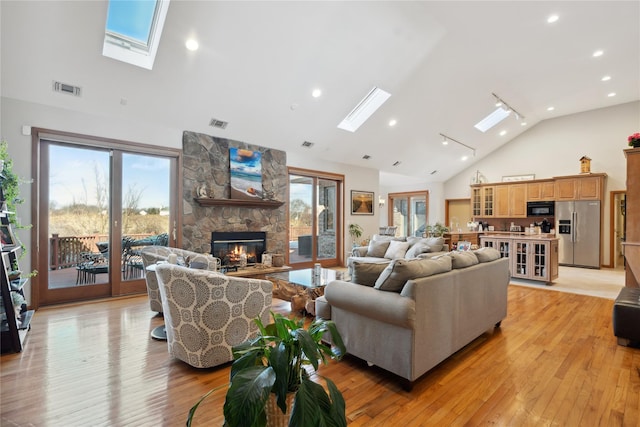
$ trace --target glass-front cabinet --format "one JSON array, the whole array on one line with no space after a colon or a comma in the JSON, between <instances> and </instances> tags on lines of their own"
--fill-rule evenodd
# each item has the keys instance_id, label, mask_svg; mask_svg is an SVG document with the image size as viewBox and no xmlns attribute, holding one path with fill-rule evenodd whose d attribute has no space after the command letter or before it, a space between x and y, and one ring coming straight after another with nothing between
<instances>
[{"instance_id":1,"label":"glass-front cabinet","mask_svg":"<svg viewBox=\"0 0 640 427\"><path fill-rule=\"evenodd\" d=\"M494 217L495 191L495 187L483 185L481 186L471 186L471 212L473 217Z\"/></svg>"},{"instance_id":2,"label":"glass-front cabinet","mask_svg":"<svg viewBox=\"0 0 640 427\"><path fill-rule=\"evenodd\" d=\"M486 236L480 236L481 247L492 247L498 250L501 256L510 258L511 277L540 281L549 283L558 277L558 239L543 239L508 237Z\"/></svg>"}]
</instances>

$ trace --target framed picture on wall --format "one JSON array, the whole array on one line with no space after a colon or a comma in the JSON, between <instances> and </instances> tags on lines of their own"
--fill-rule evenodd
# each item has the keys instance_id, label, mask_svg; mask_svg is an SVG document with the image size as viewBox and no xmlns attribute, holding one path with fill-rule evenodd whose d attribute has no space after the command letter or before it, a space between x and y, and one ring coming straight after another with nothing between
<instances>
[{"instance_id":1,"label":"framed picture on wall","mask_svg":"<svg viewBox=\"0 0 640 427\"><path fill-rule=\"evenodd\" d=\"M351 193L351 213L354 215L373 215L374 203L373 205L374 194L373 192L352 190Z\"/></svg>"}]
</instances>

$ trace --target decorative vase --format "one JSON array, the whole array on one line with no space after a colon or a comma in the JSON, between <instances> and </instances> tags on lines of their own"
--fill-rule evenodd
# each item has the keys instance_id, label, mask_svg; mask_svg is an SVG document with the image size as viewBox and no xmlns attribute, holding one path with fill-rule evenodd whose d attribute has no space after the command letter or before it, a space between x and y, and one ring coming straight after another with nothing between
<instances>
[{"instance_id":1,"label":"decorative vase","mask_svg":"<svg viewBox=\"0 0 640 427\"><path fill-rule=\"evenodd\" d=\"M284 414L277 404L276 395L271 392L267 401L265 409L268 427L288 427L289 424L289 420L295 395L294 393L288 393L286 398L287 408L286 414L285 412Z\"/></svg>"}]
</instances>

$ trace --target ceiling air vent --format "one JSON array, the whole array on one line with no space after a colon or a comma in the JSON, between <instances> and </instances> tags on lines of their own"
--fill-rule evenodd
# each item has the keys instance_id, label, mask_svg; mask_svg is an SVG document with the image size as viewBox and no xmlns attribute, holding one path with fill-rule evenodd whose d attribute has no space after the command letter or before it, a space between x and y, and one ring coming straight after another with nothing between
<instances>
[{"instance_id":1,"label":"ceiling air vent","mask_svg":"<svg viewBox=\"0 0 640 427\"><path fill-rule=\"evenodd\" d=\"M372 157L369 155L365 154L362 158L366 160L370 159Z\"/></svg>"},{"instance_id":2,"label":"ceiling air vent","mask_svg":"<svg viewBox=\"0 0 640 427\"><path fill-rule=\"evenodd\" d=\"M227 122L213 118L212 118L209 123L210 126L222 129L226 129L228 122Z\"/></svg>"},{"instance_id":3,"label":"ceiling air vent","mask_svg":"<svg viewBox=\"0 0 640 427\"><path fill-rule=\"evenodd\" d=\"M302 147L309 148L311 148L314 144L314 143L307 141L305 141L302 143Z\"/></svg>"},{"instance_id":4,"label":"ceiling air vent","mask_svg":"<svg viewBox=\"0 0 640 427\"><path fill-rule=\"evenodd\" d=\"M56 81L53 81L53 90L57 92L64 93L72 95L79 97L81 94L81 89L80 87L71 85Z\"/></svg>"},{"instance_id":5,"label":"ceiling air vent","mask_svg":"<svg viewBox=\"0 0 640 427\"><path fill-rule=\"evenodd\" d=\"M401 162L399 161L397 161L393 163L393 166L397 166L401 164Z\"/></svg>"}]
</instances>

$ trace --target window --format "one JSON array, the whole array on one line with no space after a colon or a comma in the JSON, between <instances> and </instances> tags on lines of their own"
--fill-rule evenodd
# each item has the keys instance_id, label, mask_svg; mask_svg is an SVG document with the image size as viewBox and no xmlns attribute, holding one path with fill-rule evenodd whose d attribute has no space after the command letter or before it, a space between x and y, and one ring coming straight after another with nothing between
<instances>
[{"instance_id":1,"label":"window","mask_svg":"<svg viewBox=\"0 0 640 427\"><path fill-rule=\"evenodd\" d=\"M105 31L105 36L103 48L103 55L114 59L132 64L147 69L152 69L160 39L170 0L133 0L129 1L113 0L109 2Z\"/></svg>"}]
</instances>

